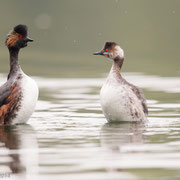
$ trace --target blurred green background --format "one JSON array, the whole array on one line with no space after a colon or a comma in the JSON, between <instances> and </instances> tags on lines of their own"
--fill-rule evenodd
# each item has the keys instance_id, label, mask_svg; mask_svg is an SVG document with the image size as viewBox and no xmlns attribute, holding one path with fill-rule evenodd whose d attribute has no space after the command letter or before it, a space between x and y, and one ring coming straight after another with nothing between
<instances>
[{"instance_id":1,"label":"blurred green background","mask_svg":"<svg viewBox=\"0 0 180 180\"><path fill-rule=\"evenodd\" d=\"M180 72L179 70L180 24L180 1L178 0L93 0L8 0L1 1L0 12L0 19L1 23L0 34L0 72L7 73L9 69L9 57L7 49L4 45L4 41L7 33L16 25L22 23L28 25L29 29L29 36L36 40L26 48L22 50L20 56L21 66L26 73L31 75L51 77L98 77L102 76L109 71L112 62L105 59L106 58L93 56L92 53L102 48L105 41L114 41L120 44L125 51L126 58L123 68L123 72L142 72L146 74L150 74L164 76L179 76Z\"/></svg>"}]
</instances>

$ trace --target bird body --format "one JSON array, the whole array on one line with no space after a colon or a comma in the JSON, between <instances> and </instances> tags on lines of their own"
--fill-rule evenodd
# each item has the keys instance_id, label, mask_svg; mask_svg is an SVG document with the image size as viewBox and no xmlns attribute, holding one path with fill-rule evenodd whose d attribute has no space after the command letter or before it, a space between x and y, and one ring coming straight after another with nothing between
<instances>
[{"instance_id":1,"label":"bird body","mask_svg":"<svg viewBox=\"0 0 180 180\"><path fill-rule=\"evenodd\" d=\"M38 93L39 93L38 87L36 83L33 79L28 76L22 71L19 75L19 77L21 77L19 81L19 87L20 91L19 96L19 102L18 106L19 106L18 110L16 111L16 115L12 121L11 124L17 124L26 123L28 119L29 119L33 112L34 112L38 97Z\"/></svg>"},{"instance_id":2,"label":"bird body","mask_svg":"<svg viewBox=\"0 0 180 180\"><path fill-rule=\"evenodd\" d=\"M117 74L111 70L110 74L109 75L106 80L106 81L101 89L100 96L100 100L102 108L103 111L105 116L108 121L143 121L146 119L146 115L143 111L140 100L133 91L133 87L129 86L123 78L119 78Z\"/></svg>"}]
</instances>

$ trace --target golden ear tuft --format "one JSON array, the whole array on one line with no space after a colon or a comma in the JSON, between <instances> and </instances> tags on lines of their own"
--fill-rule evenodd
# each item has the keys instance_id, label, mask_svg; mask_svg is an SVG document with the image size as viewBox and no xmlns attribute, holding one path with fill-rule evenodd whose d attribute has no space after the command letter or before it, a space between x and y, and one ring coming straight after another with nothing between
<instances>
[{"instance_id":1,"label":"golden ear tuft","mask_svg":"<svg viewBox=\"0 0 180 180\"><path fill-rule=\"evenodd\" d=\"M14 34L13 32L12 36L11 34L7 41L6 45L10 47L15 45L16 43L19 39L19 34L17 33Z\"/></svg>"}]
</instances>

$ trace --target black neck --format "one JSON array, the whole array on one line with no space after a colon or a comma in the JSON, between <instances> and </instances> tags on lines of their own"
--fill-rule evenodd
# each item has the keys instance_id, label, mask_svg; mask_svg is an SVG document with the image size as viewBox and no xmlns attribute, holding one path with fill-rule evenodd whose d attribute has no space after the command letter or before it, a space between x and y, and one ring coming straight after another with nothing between
<instances>
[{"instance_id":1,"label":"black neck","mask_svg":"<svg viewBox=\"0 0 180 180\"><path fill-rule=\"evenodd\" d=\"M10 71L8 75L8 80L11 76L12 77L16 74L18 74L16 73L20 70L20 66L18 60L19 49L11 48L9 48L10 58Z\"/></svg>"},{"instance_id":2,"label":"black neck","mask_svg":"<svg viewBox=\"0 0 180 180\"><path fill-rule=\"evenodd\" d=\"M120 71L122 67L124 60L124 56L123 58L119 56L117 56L114 60L113 69L116 73L120 73Z\"/></svg>"}]
</instances>

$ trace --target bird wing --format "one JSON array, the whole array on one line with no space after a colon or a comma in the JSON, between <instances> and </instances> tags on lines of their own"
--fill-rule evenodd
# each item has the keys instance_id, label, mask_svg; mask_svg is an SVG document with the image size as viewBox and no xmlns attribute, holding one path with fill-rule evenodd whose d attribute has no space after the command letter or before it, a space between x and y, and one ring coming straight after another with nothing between
<instances>
[{"instance_id":1,"label":"bird wing","mask_svg":"<svg viewBox=\"0 0 180 180\"><path fill-rule=\"evenodd\" d=\"M11 87L9 83L7 81L5 84L0 87L0 107L6 103L5 101L10 94L11 90L10 92Z\"/></svg>"},{"instance_id":2,"label":"bird wing","mask_svg":"<svg viewBox=\"0 0 180 180\"><path fill-rule=\"evenodd\" d=\"M14 83L15 84L9 84L8 82L1 86L0 91L0 123L1 125L9 123L7 122L10 118L10 114L11 116L12 114L15 109L19 99L20 95L20 88L18 84Z\"/></svg>"},{"instance_id":3,"label":"bird wing","mask_svg":"<svg viewBox=\"0 0 180 180\"><path fill-rule=\"evenodd\" d=\"M148 113L148 109L147 105L146 100L142 91L142 90L134 86L132 89L133 91L141 102L141 104L143 108L144 113L147 115Z\"/></svg>"},{"instance_id":4,"label":"bird wing","mask_svg":"<svg viewBox=\"0 0 180 180\"><path fill-rule=\"evenodd\" d=\"M132 90L137 97L141 102L141 104L143 108L144 113L147 115L148 113L148 109L145 97L141 89L140 89L132 84L128 82L124 79L124 82L125 80L127 84L130 85Z\"/></svg>"}]
</instances>

